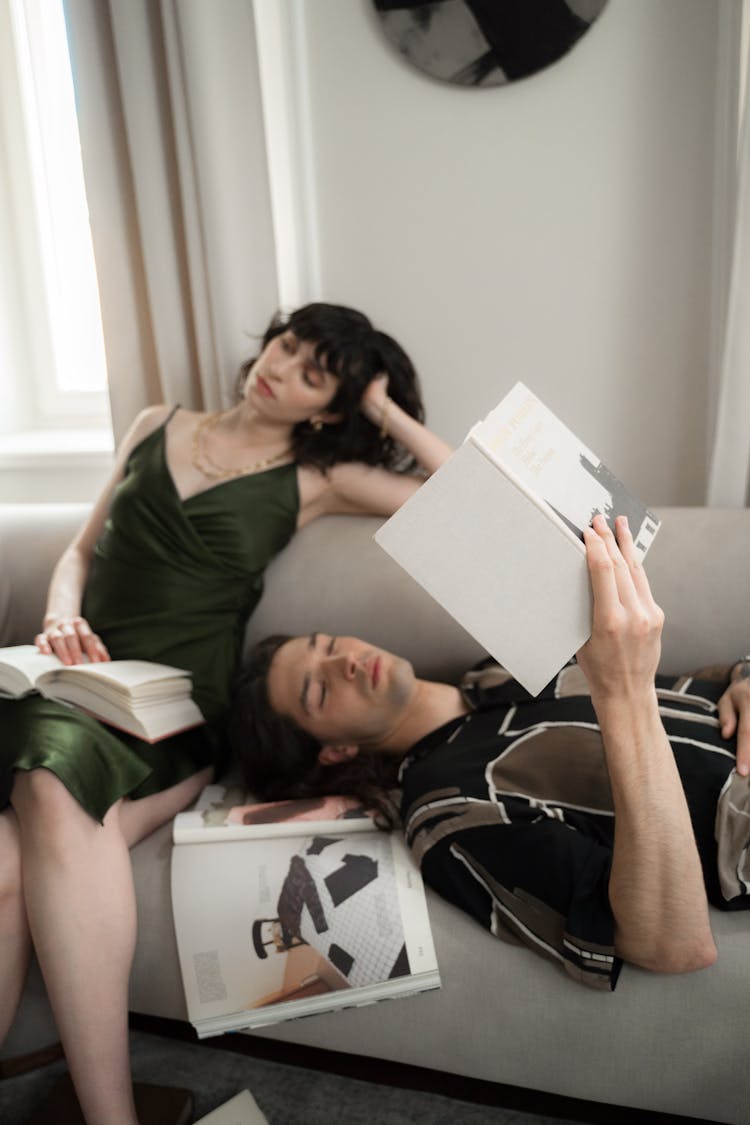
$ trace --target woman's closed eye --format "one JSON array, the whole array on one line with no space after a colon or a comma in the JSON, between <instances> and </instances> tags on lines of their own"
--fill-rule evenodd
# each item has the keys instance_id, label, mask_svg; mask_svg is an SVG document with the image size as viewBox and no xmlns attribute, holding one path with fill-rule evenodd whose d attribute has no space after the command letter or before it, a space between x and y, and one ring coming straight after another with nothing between
<instances>
[{"instance_id":1,"label":"woman's closed eye","mask_svg":"<svg viewBox=\"0 0 750 1125\"><path fill-rule=\"evenodd\" d=\"M302 377L306 385L314 389L319 389L323 387L324 383L324 376L320 370L313 368L303 368Z\"/></svg>"}]
</instances>

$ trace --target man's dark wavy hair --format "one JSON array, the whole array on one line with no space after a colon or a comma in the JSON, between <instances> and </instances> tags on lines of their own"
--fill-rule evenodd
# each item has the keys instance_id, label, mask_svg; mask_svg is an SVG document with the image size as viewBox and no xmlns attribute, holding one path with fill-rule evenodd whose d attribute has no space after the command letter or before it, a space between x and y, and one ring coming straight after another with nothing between
<instances>
[{"instance_id":1,"label":"man's dark wavy hair","mask_svg":"<svg viewBox=\"0 0 750 1125\"><path fill-rule=\"evenodd\" d=\"M324 470L339 462L356 461L402 471L412 470L416 463L389 436L381 437L380 428L368 420L359 408L363 392L374 377L383 372L389 376L388 395L407 413L421 422L424 416L418 377L410 358L393 338L377 330L364 314L348 307L324 303L310 303L287 315L277 312L262 337L262 348L284 331L291 330L301 340L313 344L316 360L339 379L338 389L327 410L343 415L340 422L327 424L317 431L306 421L294 427L292 448L296 462L310 464ZM257 356L241 364L237 382L238 397Z\"/></svg>"},{"instance_id":2,"label":"man's dark wavy hair","mask_svg":"<svg viewBox=\"0 0 750 1125\"><path fill-rule=\"evenodd\" d=\"M388 790L394 786L400 763L378 754L361 753L341 765L322 765L317 758L322 745L287 716L279 715L271 706L268 694L268 674L274 655L292 637L275 634L254 646L235 681L229 727L229 738L235 760L240 764L247 787L260 802L328 795L345 795L355 797L367 808L375 809L380 827L394 828L397 818Z\"/></svg>"}]
</instances>

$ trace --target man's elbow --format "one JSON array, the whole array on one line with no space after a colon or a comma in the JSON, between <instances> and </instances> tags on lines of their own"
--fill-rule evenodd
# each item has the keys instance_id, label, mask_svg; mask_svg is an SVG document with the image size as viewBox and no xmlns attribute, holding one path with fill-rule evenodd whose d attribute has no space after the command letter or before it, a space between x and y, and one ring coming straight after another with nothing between
<instances>
[{"instance_id":1,"label":"man's elbow","mask_svg":"<svg viewBox=\"0 0 750 1125\"><path fill-rule=\"evenodd\" d=\"M692 972L708 968L715 964L718 956L718 951L711 935L692 942L676 941L661 949L653 951L644 967L656 972L675 974Z\"/></svg>"}]
</instances>

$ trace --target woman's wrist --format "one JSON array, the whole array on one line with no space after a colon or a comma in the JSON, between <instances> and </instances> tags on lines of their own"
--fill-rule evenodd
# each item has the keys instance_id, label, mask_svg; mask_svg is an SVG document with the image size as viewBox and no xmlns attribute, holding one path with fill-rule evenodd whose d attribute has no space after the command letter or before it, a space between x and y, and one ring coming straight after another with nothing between
<instances>
[{"instance_id":1,"label":"woman's wrist","mask_svg":"<svg viewBox=\"0 0 750 1125\"><path fill-rule=\"evenodd\" d=\"M368 420L375 426L379 428L381 437L390 436L390 428L394 415L398 408L393 399L386 395L379 401L366 400L363 404L363 411Z\"/></svg>"},{"instance_id":2,"label":"woman's wrist","mask_svg":"<svg viewBox=\"0 0 750 1125\"><path fill-rule=\"evenodd\" d=\"M380 428L379 435L382 441L389 436L389 415L393 402L390 398L386 396L382 404L382 408L380 422Z\"/></svg>"}]
</instances>

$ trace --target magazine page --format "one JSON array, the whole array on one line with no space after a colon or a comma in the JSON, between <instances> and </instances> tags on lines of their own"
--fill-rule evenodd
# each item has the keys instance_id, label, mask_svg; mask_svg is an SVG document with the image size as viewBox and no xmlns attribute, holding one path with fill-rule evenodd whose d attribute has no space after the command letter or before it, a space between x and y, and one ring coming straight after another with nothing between
<instances>
[{"instance_id":1,"label":"magazine page","mask_svg":"<svg viewBox=\"0 0 750 1125\"><path fill-rule=\"evenodd\" d=\"M206 785L192 808L177 815L173 823L173 840L175 844L213 842L245 838L266 838L294 835L304 832L360 832L373 830L372 812L364 809L357 799L341 796L331 796L264 803L255 802L240 784L228 783Z\"/></svg>"},{"instance_id":2,"label":"magazine page","mask_svg":"<svg viewBox=\"0 0 750 1125\"><path fill-rule=\"evenodd\" d=\"M589 525L595 514L601 513L613 527L616 515L627 515L637 552L644 557L660 525L659 519L643 505L581 440L522 383L518 382L489 415L472 429L469 438L494 459L525 488L549 506L577 538L581 539L583 528Z\"/></svg>"},{"instance_id":3,"label":"magazine page","mask_svg":"<svg viewBox=\"0 0 750 1125\"><path fill-rule=\"evenodd\" d=\"M236 1029L255 1027L440 985L421 878L400 836L377 831L355 836L312 835L265 841L247 840L174 848L172 860L172 896L177 942L189 1017L201 1037Z\"/></svg>"}]
</instances>

